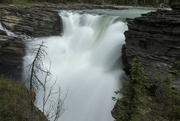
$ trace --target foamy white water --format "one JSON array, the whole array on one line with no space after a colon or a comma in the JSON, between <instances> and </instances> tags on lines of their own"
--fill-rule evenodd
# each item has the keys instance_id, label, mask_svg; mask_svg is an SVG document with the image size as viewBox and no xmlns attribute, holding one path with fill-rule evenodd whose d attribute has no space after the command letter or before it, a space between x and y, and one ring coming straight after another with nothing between
<instances>
[{"instance_id":1,"label":"foamy white water","mask_svg":"<svg viewBox=\"0 0 180 121\"><path fill-rule=\"evenodd\" d=\"M57 75L58 77L57 84L60 85L61 89L64 95L68 89L68 94L64 104L68 107L64 114L60 117L59 121L112 121L114 120L111 115L111 111L113 107L115 102L111 100L114 95L115 97L114 91L118 90L121 86L120 80L124 74L123 69L122 71L123 66L120 60L121 54L121 49L125 39L123 32L128 29L126 23L121 21L121 16L114 15L112 16L108 15L88 14L85 13L81 14L79 12L61 11L60 15L63 21L63 32L62 36L54 36L43 38L37 38L27 43L27 54L24 59L25 59L24 66L28 65L32 61L32 57L29 51L33 48L35 44L40 43L44 40L46 42L48 57L51 61L51 70L54 77L51 79L55 79ZM41 93L38 93L39 97L37 101L37 106L42 110L41 97ZM45 66L49 66L49 61L45 59L44 62ZM27 71L29 69L25 69L24 74L26 79ZM49 83L53 85L53 81Z\"/></svg>"},{"instance_id":2,"label":"foamy white water","mask_svg":"<svg viewBox=\"0 0 180 121\"><path fill-rule=\"evenodd\" d=\"M25 35L18 35L11 31L2 26L1 22L0 25L0 30L1 30L5 31L8 36L14 37L21 38L25 40L28 40L33 39L31 37L24 34Z\"/></svg>"},{"instance_id":3,"label":"foamy white water","mask_svg":"<svg viewBox=\"0 0 180 121\"><path fill-rule=\"evenodd\" d=\"M5 27L4 28L0 22L0 30L1 30L5 31L8 36L17 37L17 35L12 32L9 30L8 31Z\"/></svg>"}]
</instances>

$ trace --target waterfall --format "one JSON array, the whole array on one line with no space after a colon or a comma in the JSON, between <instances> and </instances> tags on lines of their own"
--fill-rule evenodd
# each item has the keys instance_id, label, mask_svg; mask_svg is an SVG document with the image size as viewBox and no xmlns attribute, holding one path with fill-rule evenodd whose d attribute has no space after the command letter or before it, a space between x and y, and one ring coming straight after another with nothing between
<instances>
[{"instance_id":1,"label":"waterfall","mask_svg":"<svg viewBox=\"0 0 180 121\"><path fill-rule=\"evenodd\" d=\"M63 25L63 34L60 36L52 36L44 38L35 38L32 40L27 42L27 54L24 58L24 65L25 67L32 62L32 56L29 52L36 44L42 41L46 42L45 44L47 47L46 52L48 53L48 57L51 61L51 71L53 76L52 79L58 78L57 83L61 88L64 95L68 89L67 97L64 104L68 107L64 114L60 117L59 121L112 121L114 120L111 115L111 111L115 103L112 99L113 96L115 96L114 91L118 90L121 86L120 80L124 74L123 67L120 57L121 57L121 50L122 46L125 42L124 31L127 30L127 24L121 20L122 16L102 14L97 14L79 11L74 12L68 11L60 11L60 16L62 17ZM37 105L42 110L41 103L42 101L40 97L41 94L39 93ZM44 65L46 66L50 65L48 59L44 59ZM24 72L25 77L26 77L28 69L25 69Z\"/></svg>"},{"instance_id":2,"label":"waterfall","mask_svg":"<svg viewBox=\"0 0 180 121\"><path fill-rule=\"evenodd\" d=\"M8 36L17 37L18 37L18 36L9 30L2 26L1 22L0 25L0 30L1 30L5 31Z\"/></svg>"},{"instance_id":3,"label":"waterfall","mask_svg":"<svg viewBox=\"0 0 180 121\"><path fill-rule=\"evenodd\" d=\"M7 35L13 37L20 38L24 40L31 40L33 38L25 34L23 35L18 35L11 31L2 26L1 22L0 24L0 30L1 30L5 31Z\"/></svg>"}]
</instances>

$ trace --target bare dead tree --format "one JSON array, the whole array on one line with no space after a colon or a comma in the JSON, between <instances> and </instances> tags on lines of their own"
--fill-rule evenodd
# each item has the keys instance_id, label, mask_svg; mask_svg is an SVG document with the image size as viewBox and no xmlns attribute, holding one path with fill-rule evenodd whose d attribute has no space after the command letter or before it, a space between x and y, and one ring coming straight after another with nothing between
<instances>
[{"instance_id":1,"label":"bare dead tree","mask_svg":"<svg viewBox=\"0 0 180 121\"><path fill-rule=\"evenodd\" d=\"M60 95L61 93L59 85L57 91L54 91L54 88L56 84L57 78L54 82L49 88L47 85L47 84L51 79L51 75L50 70L51 66L50 65L49 69L46 69L43 64L43 60L47 54L45 50L47 48L44 44L44 42L40 43L42 44L37 44L35 49L33 49L32 53L36 55L35 56L32 62L29 66L30 72L29 76L27 79L27 80L29 84L30 91L29 91L31 102L31 108L30 121L31 121L35 120L33 119L34 115L33 116L34 110L34 103L32 95L34 92L38 92L38 90L42 88L43 96L43 112L49 120L54 118L54 121L57 121L59 117L63 114L66 109L64 105L64 102L67 95L67 92L63 99L61 99ZM38 74L41 73L46 76L44 76L43 82L39 79ZM49 103L49 107L47 111L46 109L47 103ZM54 95L58 95L58 97L57 99L53 98Z\"/></svg>"},{"instance_id":2,"label":"bare dead tree","mask_svg":"<svg viewBox=\"0 0 180 121\"><path fill-rule=\"evenodd\" d=\"M54 88L56 84L57 78L56 79L53 84L49 87L46 86L49 84L47 84L51 79L51 75L50 71L47 71L49 73L46 73L44 80L43 87L42 85L43 89L43 112L49 120L57 121L61 115L65 112L66 108L64 105L64 102L66 98L67 94L66 92L66 94L62 99L61 97L61 91L59 86L58 85L58 90L56 91L54 91ZM57 99L52 96L56 96L58 97ZM47 109L49 110L46 110L46 108L47 106L48 107ZM50 70L50 68L48 69ZM49 103L49 107L48 105Z\"/></svg>"}]
</instances>

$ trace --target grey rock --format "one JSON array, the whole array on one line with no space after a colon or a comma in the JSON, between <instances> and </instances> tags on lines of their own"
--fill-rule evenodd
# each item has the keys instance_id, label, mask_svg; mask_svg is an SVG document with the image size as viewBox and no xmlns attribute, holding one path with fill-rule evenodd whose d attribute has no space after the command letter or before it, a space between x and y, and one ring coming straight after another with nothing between
<instances>
[{"instance_id":1,"label":"grey rock","mask_svg":"<svg viewBox=\"0 0 180 121\"><path fill-rule=\"evenodd\" d=\"M127 70L131 69L132 59L136 57L137 57L141 59L142 61L142 65L145 71L145 73L148 78L149 79L145 80L151 83L154 83L153 75L155 74L159 74L163 76L167 75L168 73L172 74L173 70L172 63L178 61L180 61L180 12L177 6L177 5L171 11L163 10L158 10L155 12L144 14L140 17L133 19L127 19L128 25L129 30L125 32L126 42L126 43L123 48L123 53L122 57L124 65L125 65ZM180 81L178 77L176 77L176 82L173 83L179 84ZM180 84L179 87L180 89Z\"/></svg>"},{"instance_id":2,"label":"grey rock","mask_svg":"<svg viewBox=\"0 0 180 121\"><path fill-rule=\"evenodd\" d=\"M6 35L6 32L1 30L0 31L0 35Z\"/></svg>"},{"instance_id":3,"label":"grey rock","mask_svg":"<svg viewBox=\"0 0 180 121\"><path fill-rule=\"evenodd\" d=\"M53 35L57 35L61 34L62 30L62 22L60 16L59 16L57 11L49 10L48 8L32 6L33 7L0 7L0 21L5 28L12 31L17 34L24 34L28 35L32 37L40 37Z\"/></svg>"},{"instance_id":4,"label":"grey rock","mask_svg":"<svg viewBox=\"0 0 180 121\"><path fill-rule=\"evenodd\" d=\"M25 52L25 46L24 41L18 38L10 37L9 37L6 35L0 35L0 73L16 79L21 79L22 68L22 64L23 60L22 57L24 56Z\"/></svg>"},{"instance_id":5,"label":"grey rock","mask_svg":"<svg viewBox=\"0 0 180 121\"><path fill-rule=\"evenodd\" d=\"M57 12L43 7L15 7L11 6L13 7L0 7L0 23L7 29L13 32L18 35L26 34L32 37L41 37L53 35L57 35L61 34L62 30L62 24L61 19ZM7 36L6 32L0 30L0 74L4 74L8 76L19 80L21 79L22 69L23 57L25 53L25 41L19 38L18 38Z\"/></svg>"}]
</instances>

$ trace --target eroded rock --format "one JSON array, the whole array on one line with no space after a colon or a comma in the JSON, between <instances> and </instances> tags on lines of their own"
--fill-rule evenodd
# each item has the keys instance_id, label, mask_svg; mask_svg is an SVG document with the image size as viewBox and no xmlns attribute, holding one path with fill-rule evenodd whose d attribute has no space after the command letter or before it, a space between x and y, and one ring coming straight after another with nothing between
<instances>
[{"instance_id":1,"label":"eroded rock","mask_svg":"<svg viewBox=\"0 0 180 121\"><path fill-rule=\"evenodd\" d=\"M9 30L10 30L19 35L24 34L34 37L38 37L54 35L59 35L62 31L62 23L57 11L50 10L43 7L1 7L0 10L0 22L3 26Z\"/></svg>"},{"instance_id":2,"label":"eroded rock","mask_svg":"<svg viewBox=\"0 0 180 121\"><path fill-rule=\"evenodd\" d=\"M44 7L39 7L35 6L29 7L17 7L11 6L13 7L0 7L0 22L2 26L18 35L28 35L32 37L41 37L53 35L60 35L62 31L62 24L60 16L59 16L57 11L51 10ZM20 38L13 37L7 36L5 31L0 30L0 73L7 75L7 76L15 78L20 80L21 78L22 69L23 57L25 53L25 41Z\"/></svg>"},{"instance_id":3,"label":"eroded rock","mask_svg":"<svg viewBox=\"0 0 180 121\"><path fill-rule=\"evenodd\" d=\"M133 19L128 19L128 26L129 30L125 32L126 39L126 43L123 48L123 56L122 56L124 64L127 68L127 69L131 68L132 59L136 56L142 60L142 66L144 67L146 76L150 79L146 80L152 83L154 82L153 75L155 74L159 74L163 76L173 72L173 68L172 63L178 61L180 61L180 11L178 11L178 6L174 7L172 11L168 11L160 10L146 14L143 14L143 16ZM177 77L176 79L178 81L180 81ZM174 84L179 84L175 82Z\"/></svg>"},{"instance_id":4,"label":"eroded rock","mask_svg":"<svg viewBox=\"0 0 180 121\"><path fill-rule=\"evenodd\" d=\"M21 79L22 68L22 64L23 60L22 57L24 56L25 52L25 45L23 40L18 38L12 37L6 36L8 35L2 35L1 33L0 38L0 73L3 74L4 74L10 77L18 79Z\"/></svg>"}]
</instances>

